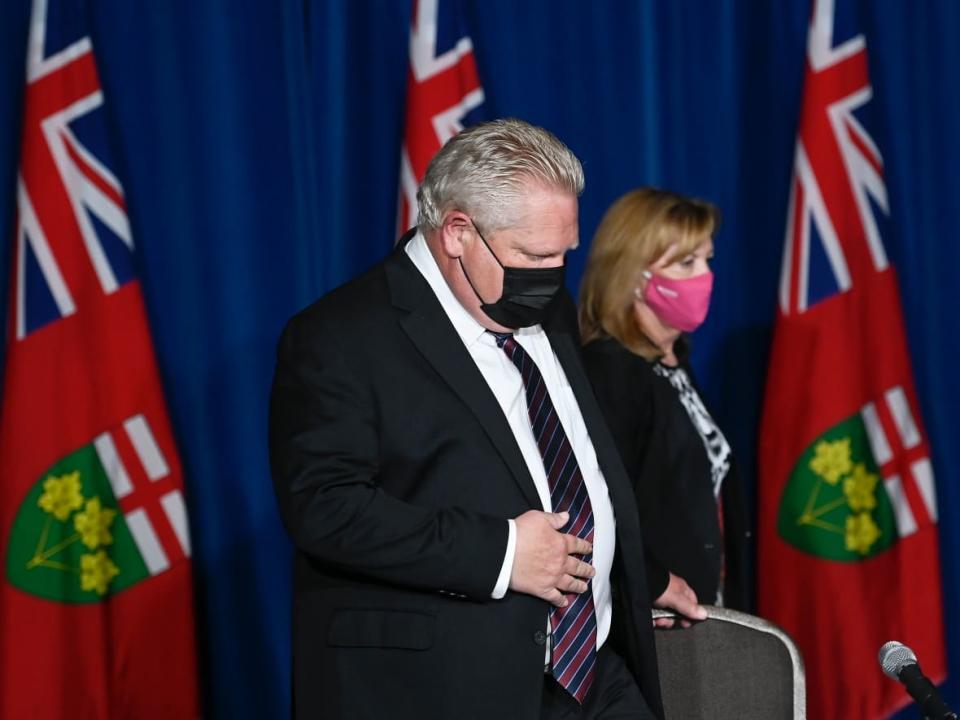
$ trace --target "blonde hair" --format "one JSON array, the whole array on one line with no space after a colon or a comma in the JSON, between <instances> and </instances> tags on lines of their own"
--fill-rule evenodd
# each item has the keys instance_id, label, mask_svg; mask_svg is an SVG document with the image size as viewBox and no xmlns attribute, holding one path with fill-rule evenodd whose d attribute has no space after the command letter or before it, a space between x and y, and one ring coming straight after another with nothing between
<instances>
[{"instance_id":1,"label":"blonde hair","mask_svg":"<svg viewBox=\"0 0 960 720\"><path fill-rule=\"evenodd\" d=\"M636 321L634 309L635 292L643 272L663 255L672 243L678 245L672 258L679 260L690 254L707 238L714 234L719 224L719 210L710 203L654 188L639 188L624 194L607 210L592 240L587 264L580 290L579 323L584 344L598 338L611 337L633 352L651 360L663 354L643 332Z\"/></svg>"},{"instance_id":2,"label":"blonde hair","mask_svg":"<svg viewBox=\"0 0 960 720\"><path fill-rule=\"evenodd\" d=\"M515 221L518 213L518 201L526 195L526 185L531 182L579 196L584 186L584 174L579 160L556 136L544 129L516 119L500 119L472 126L451 138L431 160L417 195L419 212L418 227L423 232L439 229L445 212L455 208L468 214L486 231L490 232L508 227Z\"/></svg>"}]
</instances>

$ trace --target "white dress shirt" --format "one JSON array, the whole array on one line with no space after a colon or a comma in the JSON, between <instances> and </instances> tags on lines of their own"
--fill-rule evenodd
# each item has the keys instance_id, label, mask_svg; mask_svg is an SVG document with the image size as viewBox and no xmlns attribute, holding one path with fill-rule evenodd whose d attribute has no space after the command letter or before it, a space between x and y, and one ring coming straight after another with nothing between
<instances>
[{"instance_id":1,"label":"white dress shirt","mask_svg":"<svg viewBox=\"0 0 960 720\"><path fill-rule=\"evenodd\" d=\"M596 571L592 584L597 624L597 649L601 647L609 634L612 613L610 589L610 576L615 546L615 519L605 480L600 470L594 449L573 391L542 327L537 325L515 331L514 337L539 368L564 430L572 447L586 485L594 516L593 565ZM552 512L550 492L542 458L536 443L528 413L525 390L520 373L495 340L462 306L447 284L422 235L418 233L405 247L405 251L430 286L504 412L534 482L544 511ZM508 519L509 537L503 565L491 597L501 599L508 589L516 547L516 527L513 519Z\"/></svg>"}]
</instances>

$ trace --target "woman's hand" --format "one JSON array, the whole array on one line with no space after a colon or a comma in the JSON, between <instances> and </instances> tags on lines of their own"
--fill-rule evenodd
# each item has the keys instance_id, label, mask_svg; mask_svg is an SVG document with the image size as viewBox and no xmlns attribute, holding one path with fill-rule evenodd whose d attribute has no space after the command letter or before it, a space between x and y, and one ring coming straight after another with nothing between
<instances>
[{"instance_id":1,"label":"woman's hand","mask_svg":"<svg viewBox=\"0 0 960 720\"><path fill-rule=\"evenodd\" d=\"M696 594L684 579L670 573L667 589L653 602L654 607L675 611L681 616L680 621L682 627L686 628L691 626L691 620L703 620L707 618L707 612L698 602ZM675 618L658 618L654 620L655 627L672 627L675 622Z\"/></svg>"}]
</instances>

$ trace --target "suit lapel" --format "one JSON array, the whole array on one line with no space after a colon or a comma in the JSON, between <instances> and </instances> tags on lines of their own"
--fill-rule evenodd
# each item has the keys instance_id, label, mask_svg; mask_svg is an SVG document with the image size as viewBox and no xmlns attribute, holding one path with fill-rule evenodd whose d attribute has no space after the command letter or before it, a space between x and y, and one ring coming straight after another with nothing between
<instances>
[{"instance_id":1,"label":"suit lapel","mask_svg":"<svg viewBox=\"0 0 960 720\"><path fill-rule=\"evenodd\" d=\"M539 496L516 440L499 404L430 287L402 249L405 242L401 240L400 246L387 261L386 268L391 295L395 306L404 311L399 318L399 324L425 359L462 401L476 418L513 475L531 508L542 509Z\"/></svg>"}]
</instances>

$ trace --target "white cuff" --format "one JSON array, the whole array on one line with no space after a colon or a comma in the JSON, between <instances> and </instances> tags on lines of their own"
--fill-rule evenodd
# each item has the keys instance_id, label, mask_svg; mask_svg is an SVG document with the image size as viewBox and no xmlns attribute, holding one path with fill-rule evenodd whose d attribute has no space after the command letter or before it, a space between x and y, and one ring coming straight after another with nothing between
<instances>
[{"instance_id":1,"label":"white cuff","mask_svg":"<svg viewBox=\"0 0 960 720\"><path fill-rule=\"evenodd\" d=\"M491 599L502 599L505 595L508 589L514 561L516 548L516 528L514 519L507 520L509 526L508 539L505 555L502 567L495 586L491 594Z\"/></svg>"}]
</instances>

